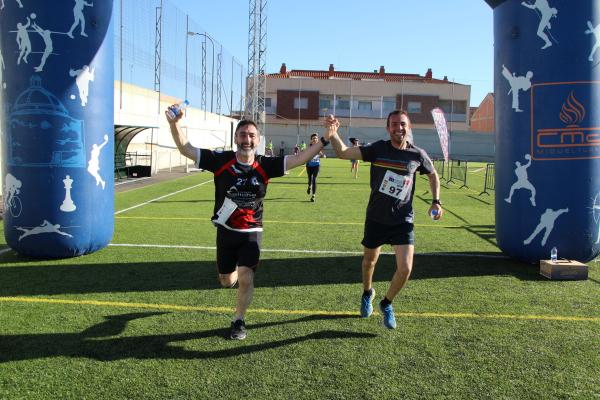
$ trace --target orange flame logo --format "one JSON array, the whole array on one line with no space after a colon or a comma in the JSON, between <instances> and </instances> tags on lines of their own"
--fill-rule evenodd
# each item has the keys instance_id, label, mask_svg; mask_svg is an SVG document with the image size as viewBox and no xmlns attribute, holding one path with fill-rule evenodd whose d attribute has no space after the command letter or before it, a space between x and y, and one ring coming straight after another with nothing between
<instances>
[{"instance_id":1,"label":"orange flame logo","mask_svg":"<svg viewBox=\"0 0 600 400\"><path fill-rule=\"evenodd\" d=\"M575 98L573 91L572 90L569 96L565 103L563 103L559 116L560 120L568 126L575 126L581 123L586 115L586 111L584 106Z\"/></svg>"}]
</instances>

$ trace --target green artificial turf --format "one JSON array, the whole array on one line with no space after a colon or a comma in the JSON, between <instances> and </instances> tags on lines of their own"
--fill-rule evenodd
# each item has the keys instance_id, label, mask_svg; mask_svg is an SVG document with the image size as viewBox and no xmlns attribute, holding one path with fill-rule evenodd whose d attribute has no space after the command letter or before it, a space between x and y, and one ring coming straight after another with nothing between
<instances>
[{"instance_id":1,"label":"green artificial turf","mask_svg":"<svg viewBox=\"0 0 600 400\"><path fill-rule=\"evenodd\" d=\"M394 301L399 326L394 332L382 328L379 315L359 319L361 244L365 208L368 198L368 165L361 163L358 180L351 176L348 162L329 158L322 162L316 204L306 194L306 175L300 167L270 183L265 203L263 249L252 306L247 315L248 337L245 341L226 341L236 290L219 288L215 266L215 230L210 223L214 192L211 173L204 172L117 194L115 201L115 233L110 247L79 258L56 260L33 260L10 251L0 254L0 399L401 399L447 398L452 399L593 399L600 394L600 274L596 263L591 261L588 281L549 281L539 275L537 266L504 258L496 246L494 230L494 192L482 195L485 164L470 163L466 189L442 181L442 198L446 215L435 223L426 214L431 197L426 178L418 177L415 195L416 253L412 278ZM387 246L375 272L377 299L384 294L394 270L394 259Z\"/></svg>"}]
</instances>

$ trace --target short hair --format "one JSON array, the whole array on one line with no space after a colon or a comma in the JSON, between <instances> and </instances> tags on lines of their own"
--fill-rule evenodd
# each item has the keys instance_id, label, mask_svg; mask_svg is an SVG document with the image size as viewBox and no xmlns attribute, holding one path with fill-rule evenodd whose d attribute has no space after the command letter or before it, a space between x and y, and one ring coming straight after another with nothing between
<instances>
[{"instance_id":1,"label":"short hair","mask_svg":"<svg viewBox=\"0 0 600 400\"><path fill-rule=\"evenodd\" d=\"M242 119L244 120L240 120L236 127L235 132L235 134L242 128L246 126L251 125L255 127L259 135L260 135L260 131L257 125L254 121L247 119Z\"/></svg>"},{"instance_id":2,"label":"short hair","mask_svg":"<svg viewBox=\"0 0 600 400\"><path fill-rule=\"evenodd\" d=\"M312 133L314 134L311 134L310 138L312 139L314 137L318 137L318 134L316 133Z\"/></svg>"},{"instance_id":3,"label":"short hair","mask_svg":"<svg viewBox=\"0 0 600 400\"><path fill-rule=\"evenodd\" d=\"M388 115L386 123L386 127L389 127L390 123L390 118L394 115L402 115L406 116L409 121L409 127L411 124L410 118L406 110L397 109L395 110L390 112Z\"/></svg>"}]
</instances>

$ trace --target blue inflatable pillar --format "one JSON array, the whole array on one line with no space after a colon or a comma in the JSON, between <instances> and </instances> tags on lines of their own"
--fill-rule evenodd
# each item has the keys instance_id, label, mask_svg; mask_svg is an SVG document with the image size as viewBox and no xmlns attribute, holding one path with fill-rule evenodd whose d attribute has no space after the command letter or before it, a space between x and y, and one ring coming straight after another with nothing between
<instances>
[{"instance_id":1,"label":"blue inflatable pillar","mask_svg":"<svg viewBox=\"0 0 600 400\"><path fill-rule=\"evenodd\" d=\"M496 165L496 230L498 245L508 255L529 262L548 259L552 248L557 247L559 257L588 262L600 253L600 8L597 0L487 0L494 10Z\"/></svg>"},{"instance_id":2,"label":"blue inflatable pillar","mask_svg":"<svg viewBox=\"0 0 600 400\"><path fill-rule=\"evenodd\" d=\"M114 204L113 61L112 0L68 0L58 1L36 0L4 0L0 15L0 98L1 102L0 127L2 142L2 176L5 238L9 246L20 254L41 258L63 258L90 253L105 247L111 240L114 227Z\"/></svg>"}]
</instances>

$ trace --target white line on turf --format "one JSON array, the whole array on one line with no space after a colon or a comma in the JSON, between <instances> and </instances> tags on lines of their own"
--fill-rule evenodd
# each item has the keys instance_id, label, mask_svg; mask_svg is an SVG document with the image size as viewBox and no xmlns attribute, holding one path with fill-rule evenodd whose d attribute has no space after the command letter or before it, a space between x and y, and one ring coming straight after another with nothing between
<instances>
[{"instance_id":1,"label":"white line on turf","mask_svg":"<svg viewBox=\"0 0 600 400\"><path fill-rule=\"evenodd\" d=\"M116 186L117 186L125 184L138 182L143 180L150 179L150 177L145 177L141 178L137 178L132 180L127 180L122 182L118 182L113 185Z\"/></svg>"},{"instance_id":2,"label":"white line on turf","mask_svg":"<svg viewBox=\"0 0 600 400\"><path fill-rule=\"evenodd\" d=\"M261 252L284 253L315 254L336 254L357 255L361 255L364 253L360 251L323 250L313 250L291 249L261 249ZM108 246L119 247L130 247L153 248L193 249L200 250L216 250L216 247L212 246L175 245L142 244L112 243ZM510 257L499 254L486 254L464 253L446 253L442 252L420 253L416 252L415 255L420 256L438 256L461 257L486 258L499 259L507 259ZM393 255L396 253L390 252L380 252L384 255Z\"/></svg>"},{"instance_id":3,"label":"white line on turf","mask_svg":"<svg viewBox=\"0 0 600 400\"><path fill-rule=\"evenodd\" d=\"M190 187L174 192L164 195L148 201L128 208L121 210L115 212L115 216L122 213L148 204L180 193L184 192L203 185L208 183L213 182L213 180L209 180Z\"/></svg>"}]
</instances>

